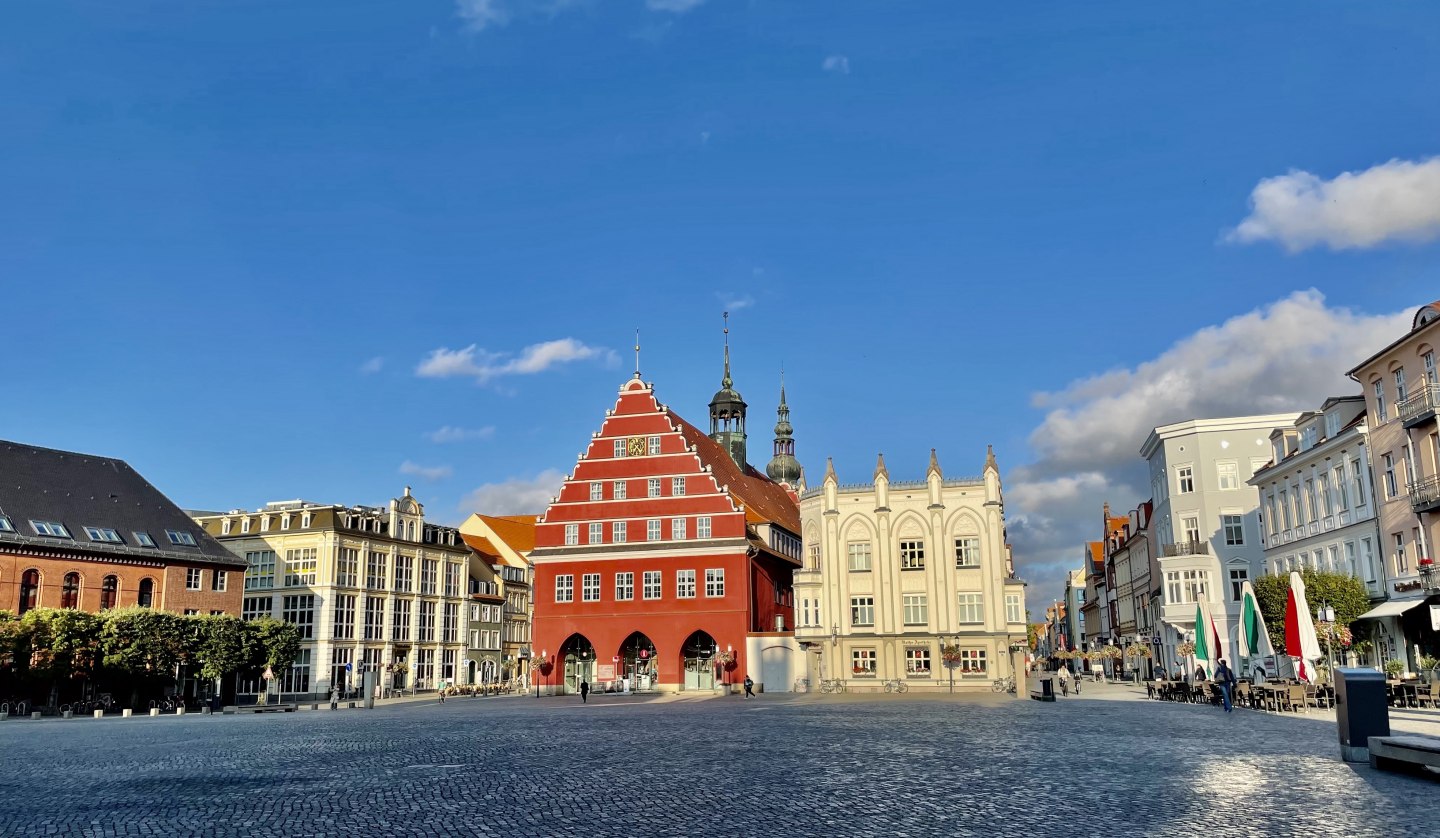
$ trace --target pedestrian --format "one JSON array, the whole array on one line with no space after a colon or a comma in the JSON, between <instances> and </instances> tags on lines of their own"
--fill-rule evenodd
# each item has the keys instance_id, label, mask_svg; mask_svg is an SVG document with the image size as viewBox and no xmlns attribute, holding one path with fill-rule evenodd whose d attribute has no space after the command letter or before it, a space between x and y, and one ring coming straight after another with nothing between
<instances>
[{"instance_id":1,"label":"pedestrian","mask_svg":"<svg viewBox=\"0 0 1440 838\"><path fill-rule=\"evenodd\" d=\"M1215 680L1219 683L1224 710L1228 713L1232 712L1231 699L1231 693L1237 680L1233 671L1228 666L1225 659L1220 659L1215 674Z\"/></svg>"},{"instance_id":2,"label":"pedestrian","mask_svg":"<svg viewBox=\"0 0 1440 838\"><path fill-rule=\"evenodd\" d=\"M744 697L747 699L756 697L754 691L753 692L754 683L748 673L744 681Z\"/></svg>"},{"instance_id":3,"label":"pedestrian","mask_svg":"<svg viewBox=\"0 0 1440 838\"><path fill-rule=\"evenodd\" d=\"M330 697L330 710L338 710L338 708L340 697L340 690L338 686L335 686L332 690Z\"/></svg>"},{"instance_id":4,"label":"pedestrian","mask_svg":"<svg viewBox=\"0 0 1440 838\"><path fill-rule=\"evenodd\" d=\"M588 703L588 696L590 692L590 686L587 680L582 679L579 686L580 694L582 698L582 703Z\"/></svg>"},{"instance_id":5,"label":"pedestrian","mask_svg":"<svg viewBox=\"0 0 1440 838\"><path fill-rule=\"evenodd\" d=\"M446 681L442 679L439 683L438 694L438 699L440 704L445 703L446 695Z\"/></svg>"},{"instance_id":6,"label":"pedestrian","mask_svg":"<svg viewBox=\"0 0 1440 838\"><path fill-rule=\"evenodd\" d=\"M1069 670L1061 666L1058 670L1057 678L1061 691L1062 696L1068 696L1070 683Z\"/></svg>"}]
</instances>

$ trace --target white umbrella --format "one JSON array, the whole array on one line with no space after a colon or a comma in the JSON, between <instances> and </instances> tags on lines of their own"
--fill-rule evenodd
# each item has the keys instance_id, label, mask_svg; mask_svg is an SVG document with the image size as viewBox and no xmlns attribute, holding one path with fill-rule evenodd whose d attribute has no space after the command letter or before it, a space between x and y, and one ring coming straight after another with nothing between
<instances>
[{"instance_id":1,"label":"white umbrella","mask_svg":"<svg viewBox=\"0 0 1440 838\"><path fill-rule=\"evenodd\" d=\"M1297 672L1301 680L1314 683L1315 678L1314 662L1322 657L1317 638L1313 619L1307 603L1305 585L1299 572L1292 571L1290 577L1291 583L1285 617L1286 654L1298 659Z\"/></svg>"}]
</instances>

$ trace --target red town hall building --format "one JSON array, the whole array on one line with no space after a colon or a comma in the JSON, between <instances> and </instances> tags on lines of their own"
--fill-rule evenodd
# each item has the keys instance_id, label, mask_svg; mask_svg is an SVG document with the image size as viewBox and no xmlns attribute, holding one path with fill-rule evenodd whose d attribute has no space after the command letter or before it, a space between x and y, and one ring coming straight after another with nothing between
<instances>
[{"instance_id":1,"label":"red town hall building","mask_svg":"<svg viewBox=\"0 0 1440 838\"><path fill-rule=\"evenodd\" d=\"M552 504L538 522L532 560L535 571L534 652L539 669L536 682L542 691L574 693L582 677L595 689L614 688L626 678L635 689L709 690L743 682L747 674L769 691L789 691L805 664L793 634L792 571L802 563L797 488L801 482L782 386L774 456L765 475L745 463L745 402L731 386L727 345L723 383L710 405L711 431L706 434L657 401L652 386L637 375L621 387L617 401Z\"/></svg>"}]
</instances>

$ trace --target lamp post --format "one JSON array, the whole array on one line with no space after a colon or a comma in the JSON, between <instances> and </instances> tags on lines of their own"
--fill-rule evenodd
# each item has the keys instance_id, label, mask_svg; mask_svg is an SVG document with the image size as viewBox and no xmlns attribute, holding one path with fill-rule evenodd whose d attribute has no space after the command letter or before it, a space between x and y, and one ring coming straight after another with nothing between
<instances>
[{"instance_id":1,"label":"lamp post","mask_svg":"<svg viewBox=\"0 0 1440 838\"><path fill-rule=\"evenodd\" d=\"M1322 601L1316 617L1322 622L1329 624L1326 640L1327 662L1327 669L1330 682L1334 683L1333 645L1336 639L1335 622L1335 611L1327 602Z\"/></svg>"},{"instance_id":2,"label":"lamp post","mask_svg":"<svg viewBox=\"0 0 1440 838\"><path fill-rule=\"evenodd\" d=\"M537 659L532 659L531 668L537 670L536 675L543 675L541 668L548 657L548 650L542 650L541 656ZM536 688L536 694L537 700L540 696L540 678L535 678Z\"/></svg>"},{"instance_id":3,"label":"lamp post","mask_svg":"<svg viewBox=\"0 0 1440 838\"><path fill-rule=\"evenodd\" d=\"M577 673L576 685L577 693L579 690L579 685L581 681L588 680L585 676L585 663L588 653L582 650L577 653Z\"/></svg>"},{"instance_id":4,"label":"lamp post","mask_svg":"<svg viewBox=\"0 0 1440 838\"><path fill-rule=\"evenodd\" d=\"M727 663L721 665L722 673L722 694L729 695L728 684L728 675L725 668L728 666L728 661L733 660L733 646L727 643Z\"/></svg>"}]
</instances>

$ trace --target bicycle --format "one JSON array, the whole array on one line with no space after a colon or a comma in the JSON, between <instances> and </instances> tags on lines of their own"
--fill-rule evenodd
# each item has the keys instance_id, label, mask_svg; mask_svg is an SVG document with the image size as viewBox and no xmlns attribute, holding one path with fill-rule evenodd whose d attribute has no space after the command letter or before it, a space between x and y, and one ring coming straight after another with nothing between
<instances>
[{"instance_id":1,"label":"bicycle","mask_svg":"<svg viewBox=\"0 0 1440 838\"><path fill-rule=\"evenodd\" d=\"M24 700L16 700L11 702L6 702L0 703L0 715L14 715L18 717L29 716L30 706L28 702Z\"/></svg>"},{"instance_id":2,"label":"bicycle","mask_svg":"<svg viewBox=\"0 0 1440 838\"><path fill-rule=\"evenodd\" d=\"M884 683L886 694L893 692L898 693L904 693L908 691L908 685L899 679L894 679Z\"/></svg>"},{"instance_id":3,"label":"bicycle","mask_svg":"<svg viewBox=\"0 0 1440 838\"><path fill-rule=\"evenodd\" d=\"M846 688L843 681L839 679L821 680L820 691L823 693L844 693Z\"/></svg>"},{"instance_id":4,"label":"bicycle","mask_svg":"<svg viewBox=\"0 0 1440 838\"><path fill-rule=\"evenodd\" d=\"M1015 681L1013 676L1008 676L999 678L992 682L991 687L993 692L1000 693L1014 693L1016 688Z\"/></svg>"}]
</instances>

